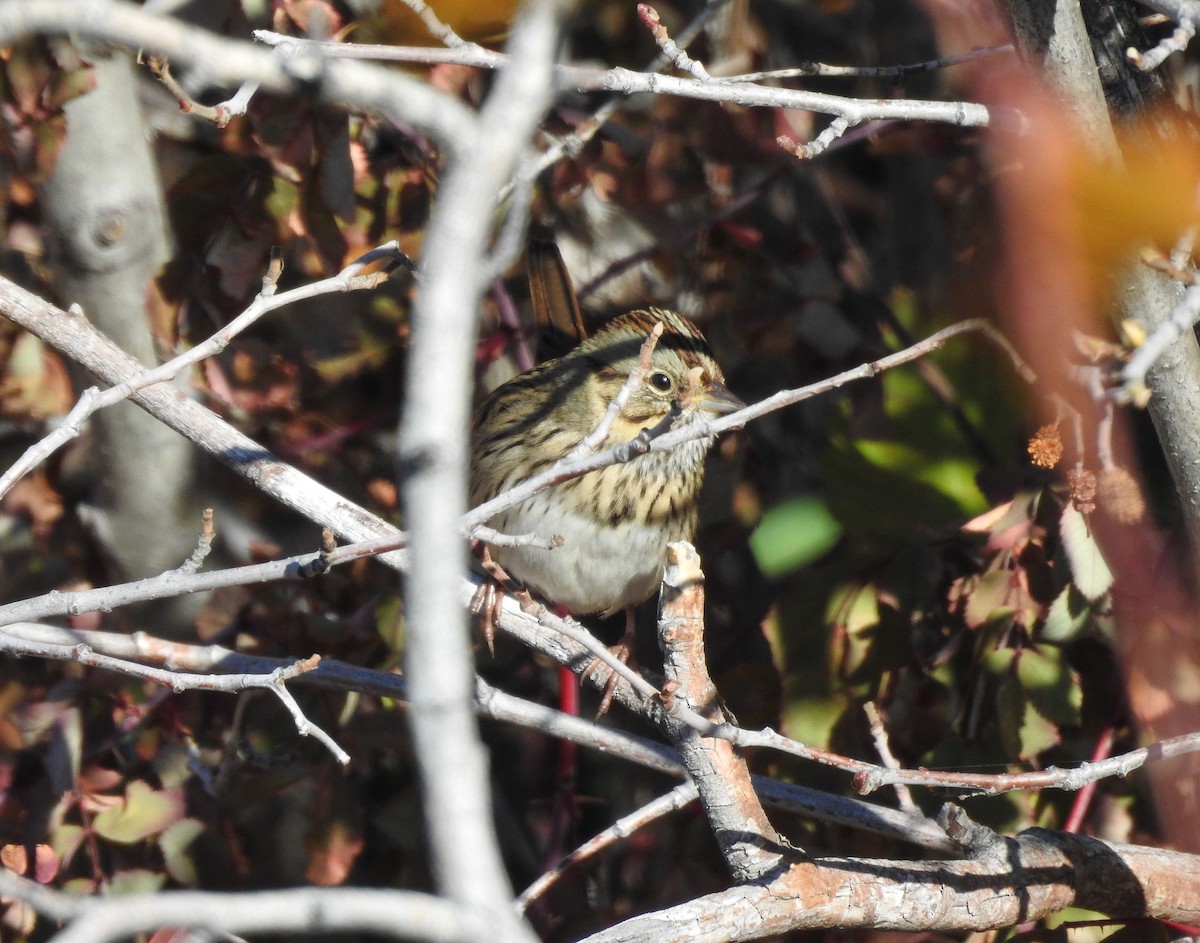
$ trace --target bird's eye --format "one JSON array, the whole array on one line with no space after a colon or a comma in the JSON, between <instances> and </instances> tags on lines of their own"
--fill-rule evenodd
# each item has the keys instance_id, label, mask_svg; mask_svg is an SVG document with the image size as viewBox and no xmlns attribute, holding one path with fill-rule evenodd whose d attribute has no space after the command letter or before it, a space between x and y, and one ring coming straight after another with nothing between
<instances>
[{"instance_id":1,"label":"bird's eye","mask_svg":"<svg viewBox=\"0 0 1200 943\"><path fill-rule=\"evenodd\" d=\"M648 381L654 388L660 392L668 392L672 389L674 384L670 376L663 372L658 371L648 375Z\"/></svg>"}]
</instances>

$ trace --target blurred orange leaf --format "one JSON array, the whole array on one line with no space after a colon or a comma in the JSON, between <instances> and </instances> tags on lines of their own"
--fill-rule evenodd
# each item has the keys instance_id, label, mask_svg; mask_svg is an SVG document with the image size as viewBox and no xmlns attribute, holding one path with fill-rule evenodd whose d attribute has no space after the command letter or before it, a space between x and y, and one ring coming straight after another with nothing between
<instances>
[{"instance_id":1,"label":"blurred orange leaf","mask_svg":"<svg viewBox=\"0 0 1200 943\"><path fill-rule=\"evenodd\" d=\"M514 0L434 0L428 4L440 21L451 28L463 39L482 43L495 42L504 38L517 5ZM441 44L409 6L399 0L384 0L361 37L364 41L385 42L397 45L415 45L428 46Z\"/></svg>"},{"instance_id":2,"label":"blurred orange leaf","mask_svg":"<svg viewBox=\"0 0 1200 943\"><path fill-rule=\"evenodd\" d=\"M28 876L40 883L48 883L57 875L59 862L57 856L48 844L40 844L35 847L33 866L30 870L28 851L23 845L8 844L0 847L0 865L19 875Z\"/></svg>"},{"instance_id":3,"label":"blurred orange leaf","mask_svg":"<svg viewBox=\"0 0 1200 943\"><path fill-rule=\"evenodd\" d=\"M1200 222L1200 161L1194 140L1181 128L1165 134L1159 121L1145 121L1123 131L1120 141L1125 167L1108 167L1096 161L1082 145L1073 149L1070 167L1073 191L1071 210L1078 222L1086 260L1093 276L1092 285L1102 285L1134 251L1149 243L1168 252L1186 230Z\"/></svg>"},{"instance_id":4,"label":"blurred orange leaf","mask_svg":"<svg viewBox=\"0 0 1200 943\"><path fill-rule=\"evenodd\" d=\"M317 885L328 886L339 885L345 882L364 844L361 834L342 822L333 822L309 843L308 866L305 873L307 879Z\"/></svg>"}]
</instances>

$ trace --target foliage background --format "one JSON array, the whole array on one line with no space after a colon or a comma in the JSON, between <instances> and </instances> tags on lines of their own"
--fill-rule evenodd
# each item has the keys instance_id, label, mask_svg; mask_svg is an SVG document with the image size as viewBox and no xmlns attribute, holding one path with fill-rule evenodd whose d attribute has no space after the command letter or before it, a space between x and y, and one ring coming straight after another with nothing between
<instances>
[{"instance_id":1,"label":"foliage background","mask_svg":"<svg viewBox=\"0 0 1200 943\"><path fill-rule=\"evenodd\" d=\"M1132 473L1147 476L1148 517L1136 524L1113 497L1089 511L1059 472L1030 465L1026 442L1053 414L1045 388L1027 388L1004 357L974 341L959 341L930 361L766 418L720 444L711 466L700 542L709 579L709 659L721 693L744 726L778 725L796 739L861 758L876 755L862 705L876 702L902 765L987 770L1068 764L1135 746L1141 733L1091 532L1072 507L1118 542L1133 539L1121 528L1154 527L1160 556L1143 565L1174 587L1173 501L1148 423L1132 417ZM635 305L675 306L701 323L736 392L747 402L827 376L970 316L1008 324L1013 243L1028 238L1006 213L1005 177L1020 173L968 129L891 122L854 130L818 159L800 163L774 141L814 134L814 116L647 96L631 100L577 157L559 162L537 182L535 225L558 241L591 324ZM0 665L0 842L8 867L36 854L41 877L63 887L120 891L171 886L246 889L307 883L428 888L414 768L401 705L374 697L302 692L304 709L354 756L348 771L305 739L271 697L181 693L78 667L7 658ZM147 305L161 350L194 344L239 313L257 291L273 245L283 248L285 288L326 276L388 237L417 258L440 167L429 141L373 120L263 96L223 130L178 116L168 94L147 75L142 84L175 244ZM196 394L256 439L348 497L400 523L392 461L412 283L396 278L376 292L328 297L272 315L192 378ZM365 561L307 582L216 592L191 619L151 623L136 609L75 619L273 655L319 654L375 668L399 665L405 630L400 588L385 570ZM811 60L868 65L916 62L998 40L998 22L980 21L971 34L939 5L882 0L794 3L731 4L691 51L712 68L781 68ZM582 754L568 783L554 742L535 734L490 726L498 826L515 886L669 783L601 757ZM89 87L89 65L65 42L16 48L4 61L3 273L54 299L56 252L38 197L67 131L60 105ZM533 914L547 939L565 939L728 883L702 815L687 811L638 834L622 848L573 872ZM119 579L86 526L96 456L84 440L8 496L2 508L0 576L4 600ZM1062 827L1076 804L1084 827L1106 837L1191 846L1195 835L1160 832L1153 804L1135 782L1107 782L1091 796L1013 794L967 801L971 815L1008 833L1033 824ZM1086 213L1088 232L1123 231L1130 243L1159 235L1137 224L1148 193L1168 202L1184 180L1166 151L1136 170L1127 194L1089 165L1066 132L1047 143L1066 161L1068 183L1044 208L1047 218ZM70 368L38 343L1 323L3 458L10 460L73 402ZM202 500L215 506L226 562L311 550L320 535L217 467L201 467ZM234 36L260 25L298 34L319 25L351 41L426 42L398 2L358 21L348 5L280 1L270 9L210 6L204 15ZM804 87L863 97L969 98L1001 87L1012 60L1005 55L903 78L807 78ZM566 46L573 58L640 69L657 50L629 4L594 0L577 11ZM479 386L492 386L534 353L518 328L529 298L521 262L499 280L480 318ZM555 704L557 673L502 638L494 655L480 649L479 672L508 691ZM877 840L799 819L779 825L812 852L889 853ZM770 774L844 793L845 776L775 757L754 758ZM476 104L491 78L473 70L437 65L419 74ZM545 128L550 136L578 127L600 97L566 93ZM449 21L474 39L498 41L508 9L466 5L484 22ZM4 917L16 938L48 934L15 904ZM669 29L689 21L696 4L659 4ZM1107 268L1082 283L1103 311ZM1179 649L1179 686L1190 691L1191 651ZM1100 471L1093 450L1066 456ZM1130 246L1100 247L1110 261ZM652 639L639 661L655 666ZM1090 331L1112 337L1099 315ZM941 796L915 796L929 810Z\"/></svg>"}]
</instances>

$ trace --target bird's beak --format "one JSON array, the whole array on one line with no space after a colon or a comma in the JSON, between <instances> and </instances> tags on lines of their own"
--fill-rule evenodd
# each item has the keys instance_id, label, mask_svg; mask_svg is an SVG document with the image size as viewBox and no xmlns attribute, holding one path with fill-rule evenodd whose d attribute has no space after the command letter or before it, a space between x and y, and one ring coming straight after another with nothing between
<instances>
[{"instance_id":1,"label":"bird's beak","mask_svg":"<svg viewBox=\"0 0 1200 943\"><path fill-rule=\"evenodd\" d=\"M697 408L714 415L722 415L734 412L745 407L745 403L728 389L723 382L715 381L694 393L693 401Z\"/></svg>"}]
</instances>

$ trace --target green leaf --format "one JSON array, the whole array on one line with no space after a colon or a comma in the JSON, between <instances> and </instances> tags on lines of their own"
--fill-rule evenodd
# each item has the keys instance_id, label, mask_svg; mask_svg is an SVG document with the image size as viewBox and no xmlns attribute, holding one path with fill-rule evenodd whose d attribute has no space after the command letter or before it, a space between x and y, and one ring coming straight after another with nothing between
<instances>
[{"instance_id":1,"label":"green leaf","mask_svg":"<svg viewBox=\"0 0 1200 943\"><path fill-rule=\"evenodd\" d=\"M1073 584L1068 584L1053 601L1038 637L1040 641L1053 644L1065 644L1076 638L1090 623L1091 610L1089 604L1077 587Z\"/></svg>"},{"instance_id":2,"label":"green leaf","mask_svg":"<svg viewBox=\"0 0 1200 943\"><path fill-rule=\"evenodd\" d=\"M1063 725L1076 725L1080 723L1082 695L1078 677L1065 663L1060 649L1049 648L1045 650L1025 649L1020 652L1016 664L1016 674L1031 703L1042 716L1052 723Z\"/></svg>"},{"instance_id":3,"label":"green leaf","mask_svg":"<svg viewBox=\"0 0 1200 943\"><path fill-rule=\"evenodd\" d=\"M1002 569L985 574L970 591L964 615L966 624L971 628L978 628L988 622L1012 614L1015 607L1009 602L1013 589L1013 574Z\"/></svg>"},{"instance_id":4,"label":"green leaf","mask_svg":"<svg viewBox=\"0 0 1200 943\"><path fill-rule=\"evenodd\" d=\"M72 857L84 839L84 831L81 826L68 823L63 823L54 828L50 834L50 846L60 860L67 861Z\"/></svg>"},{"instance_id":5,"label":"green leaf","mask_svg":"<svg viewBox=\"0 0 1200 943\"><path fill-rule=\"evenodd\" d=\"M877 440L861 440L857 444L860 453L869 461L878 466L929 485L956 503L964 514L976 515L987 506L974 479L978 467L974 461L956 457L942 457L922 451L902 443Z\"/></svg>"},{"instance_id":6,"label":"green leaf","mask_svg":"<svg viewBox=\"0 0 1200 943\"><path fill-rule=\"evenodd\" d=\"M1016 677L1009 676L1002 681L997 697L998 719L1001 729L1001 736L1007 752L1024 760L1032 759L1045 750L1058 744L1061 739L1060 728L1037 711Z\"/></svg>"},{"instance_id":7,"label":"green leaf","mask_svg":"<svg viewBox=\"0 0 1200 943\"><path fill-rule=\"evenodd\" d=\"M836 544L841 534L841 527L822 501L812 498L800 498L778 505L767 512L749 539L749 545L762 572L771 577L781 576L799 569L823 555Z\"/></svg>"},{"instance_id":8,"label":"green leaf","mask_svg":"<svg viewBox=\"0 0 1200 943\"><path fill-rule=\"evenodd\" d=\"M375 615L376 629L380 637L391 653L398 653L403 652L405 647L405 624L404 615L399 596L382 599L377 605Z\"/></svg>"},{"instance_id":9,"label":"green leaf","mask_svg":"<svg viewBox=\"0 0 1200 943\"><path fill-rule=\"evenodd\" d=\"M848 586L834 593L827 608L826 618L830 624L839 625L851 634L862 632L877 626L880 618L878 592L874 586Z\"/></svg>"},{"instance_id":10,"label":"green leaf","mask_svg":"<svg viewBox=\"0 0 1200 943\"><path fill-rule=\"evenodd\" d=\"M102 837L118 843L133 843L159 833L182 818L184 813L184 798L181 790L169 790L155 791L146 782L135 780L128 785L123 803L98 813L93 823L95 831Z\"/></svg>"},{"instance_id":11,"label":"green leaf","mask_svg":"<svg viewBox=\"0 0 1200 943\"><path fill-rule=\"evenodd\" d=\"M152 893L161 889L166 879L165 874L142 869L130 869L121 871L114 875L107 887L108 894L112 896L119 896Z\"/></svg>"},{"instance_id":12,"label":"green leaf","mask_svg":"<svg viewBox=\"0 0 1200 943\"><path fill-rule=\"evenodd\" d=\"M843 706L834 699L818 698L795 698L785 710L783 729L787 736L823 750L829 748L833 729L843 713Z\"/></svg>"},{"instance_id":13,"label":"green leaf","mask_svg":"<svg viewBox=\"0 0 1200 943\"><path fill-rule=\"evenodd\" d=\"M1016 654L1014 649L1006 647L989 651L983 658L982 665L985 671L994 676L998 676L1008 672Z\"/></svg>"},{"instance_id":14,"label":"green leaf","mask_svg":"<svg viewBox=\"0 0 1200 943\"><path fill-rule=\"evenodd\" d=\"M204 824L194 818L184 818L167 827L159 839L158 844L163 855L166 868L173 880L182 885L195 887L198 883L198 878L194 864L188 852L190 845L204 830Z\"/></svg>"},{"instance_id":15,"label":"green leaf","mask_svg":"<svg viewBox=\"0 0 1200 943\"><path fill-rule=\"evenodd\" d=\"M1028 702L1019 682L1009 674L1000 681L996 696L996 719L1005 756L1012 757L1020 755L1021 749L1021 728Z\"/></svg>"},{"instance_id":16,"label":"green leaf","mask_svg":"<svg viewBox=\"0 0 1200 943\"><path fill-rule=\"evenodd\" d=\"M1110 589L1114 578L1099 548L1090 532L1085 519L1072 504L1067 504L1063 511L1060 525L1063 544L1070 566L1074 582L1082 594L1090 601L1096 601Z\"/></svg>"}]
</instances>

